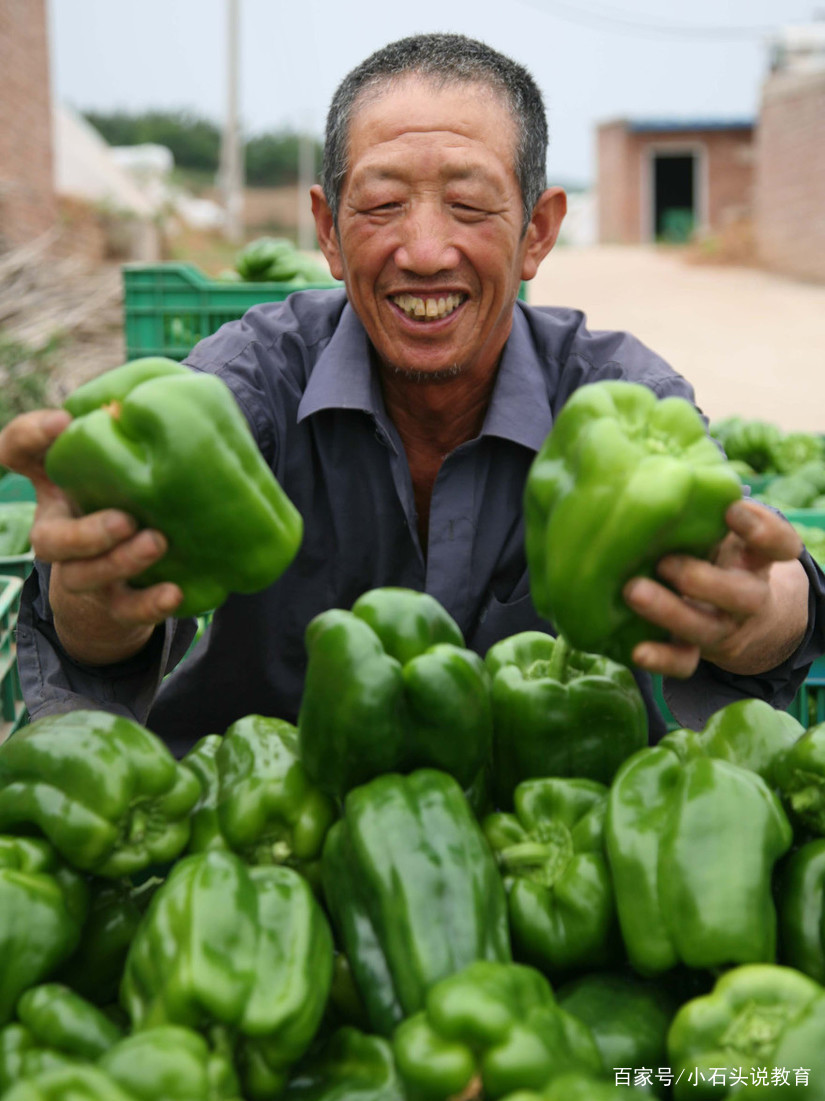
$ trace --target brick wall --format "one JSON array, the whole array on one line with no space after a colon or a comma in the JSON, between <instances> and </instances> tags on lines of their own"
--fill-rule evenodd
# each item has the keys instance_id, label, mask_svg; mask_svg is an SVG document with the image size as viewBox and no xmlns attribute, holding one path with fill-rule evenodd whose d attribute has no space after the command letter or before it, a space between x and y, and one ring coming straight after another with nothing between
<instances>
[{"instance_id":1,"label":"brick wall","mask_svg":"<svg viewBox=\"0 0 825 1101\"><path fill-rule=\"evenodd\" d=\"M27 242L54 225L57 211L53 180L49 57L47 31L46 0L0 0L0 251Z\"/></svg>"},{"instance_id":2,"label":"brick wall","mask_svg":"<svg viewBox=\"0 0 825 1101\"><path fill-rule=\"evenodd\" d=\"M597 162L598 166L597 195L598 238L601 243L620 243L638 239L637 215L638 203L633 193L632 166L629 162L629 144L625 122L607 122L597 129Z\"/></svg>"},{"instance_id":3,"label":"brick wall","mask_svg":"<svg viewBox=\"0 0 825 1101\"><path fill-rule=\"evenodd\" d=\"M755 235L760 260L773 270L799 278L825 281L825 72L794 73L780 71L772 75L764 84L756 147L757 169L755 203Z\"/></svg>"},{"instance_id":4,"label":"brick wall","mask_svg":"<svg viewBox=\"0 0 825 1101\"><path fill-rule=\"evenodd\" d=\"M714 233L750 214L753 198L753 150L752 133L749 127L734 127L723 129L670 130L634 132L624 121L603 124L598 131L598 181L599 239L602 243L640 243L650 239L652 220L650 186L651 159L655 151L678 150L694 152L701 158L702 166L700 171L704 217L703 230Z\"/></svg>"}]
</instances>

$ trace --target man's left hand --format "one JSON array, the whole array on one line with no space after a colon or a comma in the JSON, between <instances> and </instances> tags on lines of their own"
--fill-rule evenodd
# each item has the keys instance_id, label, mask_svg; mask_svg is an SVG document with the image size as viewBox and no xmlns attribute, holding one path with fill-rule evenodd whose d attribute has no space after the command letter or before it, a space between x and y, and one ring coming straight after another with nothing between
<instances>
[{"instance_id":1,"label":"man's left hand","mask_svg":"<svg viewBox=\"0 0 825 1101\"><path fill-rule=\"evenodd\" d=\"M804 637L808 618L808 578L798 558L802 548L800 537L786 519L753 501L743 499L730 506L725 516L729 529L712 562L678 554L663 556L656 569L664 584L648 578L633 578L624 587L624 596L631 610L670 632L668 641L638 643L633 653L634 664L650 672L682 678L691 676L702 658L730 672L752 676L775 667L791 655Z\"/></svg>"}]
</instances>

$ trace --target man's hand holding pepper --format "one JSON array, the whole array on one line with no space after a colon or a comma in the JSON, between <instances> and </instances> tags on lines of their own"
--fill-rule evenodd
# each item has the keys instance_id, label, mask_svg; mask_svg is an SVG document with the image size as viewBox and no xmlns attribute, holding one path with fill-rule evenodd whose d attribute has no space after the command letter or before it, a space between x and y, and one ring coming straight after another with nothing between
<instances>
[{"instance_id":1,"label":"man's hand holding pepper","mask_svg":"<svg viewBox=\"0 0 825 1101\"><path fill-rule=\"evenodd\" d=\"M633 650L634 663L649 671L682 678L690 677L702 658L734 673L754 675L776 667L793 653L803 638L808 619L808 579L800 562L801 540L788 521L755 502L742 499L729 507L725 515L729 530L712 562L681 555L664 556L656 569L663 583L646 578L633 578L624 588L624 598L633 611L670 632L670 642L642 642Z\"/></svg>"},{"instance_id":2,"label":"man's hand holding pepper","mask_svg":"<svg viewBox=\"0 0 825 1101\"><path fill-rule=\"evenodd\" d=\"M49 597L60 642L74 659L94 664L108 664L134 655L146 644L156 626L175 610L184 596L176 584L165 583L142 589L132 588L127 582L163 556L167 545L161 532L145 529L138 531L134 518L119 510L109 509L77 517L67 496L47 478L44 467L45 452L73 418L60 410L39 410L16 417L0 433L0 463L30 478L37 492L37 509L31 535L32 548L39 559L52 563Z\"/></svg>"}]
</instances>

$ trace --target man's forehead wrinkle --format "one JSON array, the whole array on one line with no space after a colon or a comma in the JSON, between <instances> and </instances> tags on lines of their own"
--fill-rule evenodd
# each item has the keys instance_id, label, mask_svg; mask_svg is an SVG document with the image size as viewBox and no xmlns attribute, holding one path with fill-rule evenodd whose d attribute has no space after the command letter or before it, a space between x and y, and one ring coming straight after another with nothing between
<instances>
[{"instance_id":1,"label":"man's forehead wrinkle","mask_svg":"<svg viewBox=\"0 0 825 1101\"><path fill-rule=\"evenodd\" d=\"M474 155L472 147L460 141L452 145L417 145L415 156L411 159L409 148L396 145L394 141L377 143L369 148L359 162L353 166L353 181L369 183L405 179L425 166L428 154L435 162L437 176L443 181L475 179L494 182L498 175Z\"/></svg>"},{"instance_id":2,"label":"man's forehead wrinkle","mask_svg":"<svg viewBox=\"0 0 825 1101\"><path fill-rule=\"evenodd\" d=\"M401 180L406 179L410 174L408 165L404 164L397 165L363 165L354 175L354 179L364 183ZM445 165L442 160L438 174L441 179L449 181L454 180L463 180L476 178L485 179L493 179L493 175L481 166L467 163L452 165Z\"/></svg>"}]
</instances>

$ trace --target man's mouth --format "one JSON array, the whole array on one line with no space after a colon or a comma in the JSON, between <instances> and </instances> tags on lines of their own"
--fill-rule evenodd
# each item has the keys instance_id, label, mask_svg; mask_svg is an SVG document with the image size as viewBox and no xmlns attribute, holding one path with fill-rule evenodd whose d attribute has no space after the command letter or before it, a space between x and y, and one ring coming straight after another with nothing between
<instances>
[{"instance_id":1,"label":"man's mouth","mask_svg":"<svg viewBox=\"0 0 825 1101\"><path fill-rule=\"evenodd\" d=\"M443 296L419 297L408 294L393 295L391 300L410 319L427 321L440 320L446 317L456 310L466 298L464 294L453 293Z\"/></svg>"}]
</instances>

